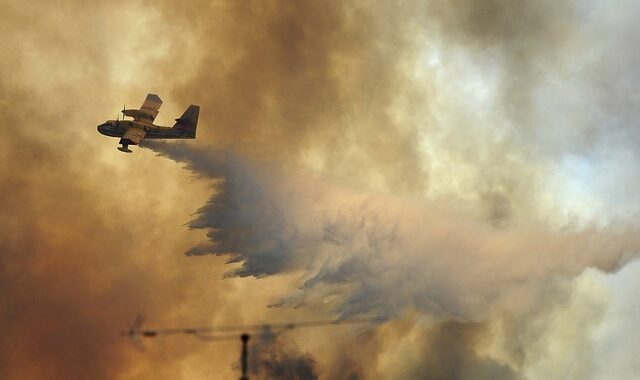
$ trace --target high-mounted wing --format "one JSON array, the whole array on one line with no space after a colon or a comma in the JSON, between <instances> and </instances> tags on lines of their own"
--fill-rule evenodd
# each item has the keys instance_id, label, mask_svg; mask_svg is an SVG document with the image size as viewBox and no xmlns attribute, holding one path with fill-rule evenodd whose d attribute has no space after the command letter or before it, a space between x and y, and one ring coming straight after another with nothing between
<instances>
[{"instance_id":1,"label":"high-mounted wing","mask_svg":"<svg viewBox=\"0 0 640 380\"><path fill-rule=\"evenodd\" d=\"M140 141L144 138L146 134L146 130L142 127L138 126L132 126L126 130L122 137L121 141L127 142L127 143L136 145L140 143Z\"/></svg>"},{"instance_id":2,"label":"high-mounted wing","mask_svg":"<svg viewBox=\"0 0 640 380\"><path fill-rule=\"evenodd\" d=\"M160 106L162 105L162 101L158 95L149 93L147 96L141 108L139 109L133 109L123 110L123 115L133 117L135 121L137 121L146 124L152 124L159 111Z\"/></svg>"}]
</instances>

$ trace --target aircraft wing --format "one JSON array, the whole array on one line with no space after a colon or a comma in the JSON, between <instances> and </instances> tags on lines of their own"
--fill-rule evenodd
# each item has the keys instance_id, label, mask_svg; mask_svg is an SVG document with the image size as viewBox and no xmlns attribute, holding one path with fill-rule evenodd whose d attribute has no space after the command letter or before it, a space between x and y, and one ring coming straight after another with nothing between
<instances>
[{"instance_id":1,"label":"aircraft wing","mask_svg":"<svg viewBox=\"0 0 640 380\"><path fill-rule=\"evenodd\" d=\"M124 116L128 116L133 117L135 121L141 122L147 124L152 124L159 111L160 106L162 105L162 101L158 95L149 93L147 96L143 104L140 109L133 109L123 110Z\"/></svg>"},{"instance_id":2,"label":"aircraft wing","mask_svg":"<svg viewBox=\"0 0 640 380\"><path fill-rule=\"evenodd\" d=\"M133 144L139 144L141 140L145 137L146 133L146 131L143 127L139 126L133 126L129 128L128 128L122 137L123 140L128 140Z\"/></svg>"}]
</instances>

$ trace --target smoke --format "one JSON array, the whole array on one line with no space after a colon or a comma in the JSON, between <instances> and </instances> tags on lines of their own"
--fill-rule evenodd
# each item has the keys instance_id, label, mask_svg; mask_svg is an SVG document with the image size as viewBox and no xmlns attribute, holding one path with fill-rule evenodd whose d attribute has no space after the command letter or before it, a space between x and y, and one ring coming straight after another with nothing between
<instances>
[{"instance_id":1,"label":"smoke","mask_svg":"<svg viewBox=\"0 0 640 380\"><path fill-rule=\"evenodd\" d=\"M327 378L587 378L597 358L589 349L591 333L605 314L607 296L587 285L592 269L613 273L637 255L638 168L637 93L636 4L632 2L518 1L499 0L384 3L364 0L345 2L154 2L40 3L4 2L0 7L0 124L4 138L0 140L0 323L0 378L190 378L237 375L228 365L236 360L236 350L180 341L160 343L144 355L136 353L116 335L141 310L157 325L269 320L275 314L285 320L319 313L347 318L359 314L383 315L393 320L355 338L347 333L331 341L319 334L300 345L304 354L286 342L276 341L256 373L268 377L275 364ZM159 159L143 148L127 158L112 149L116 142L96 134L95 125L115 116L121 105L139 103L147 92L158 92L165 101L157 122L164 125L191 103L202 106L196 145L152 145L171 160ZM344 347L349 353L324 351L323 346ZM232 265L225 265L210 253L225 256ZM406 310L412 310L420 317L404 320ZM186 173L173 160L186 164Z\"/></svg>"},{"instance_id":2,"label":"smoke","mask_svg":"<svg viewBox=\"0 0 640 380\"><path fill-rule=\"evenodd\" d=\"M174 253L187 248L191 239L181 225L204 198L196 200L199 188L173 164L140 157L135 163L120 160L100 147L105 141L96 136L95 125L108 117L113 118L120 107L103 99L122 97L123 89L105 81L110 75L111 42L104 41L105 19L112 23L107 31L118 37L132 18L113 5L96 3L90 6L67 1L55 5L2 2L0 14L3 36L0 63L0 171L0 314L0 379L74 378L110 379L127 376L141 378L175 378L181 376L181 361L194 357L195 348L187 343L141 355L118 333L126 328L137 312L147 313L153 323L166 324L179 320L192 320L195 315L214 315L225 294L197 295L198 273L211 277L212 269L201 270L188 264L181 266ZM162 181L155 181L144 168L153 163L153 167L168 174ZM168 207L166 196L180 204L180 208Z\"/></svg>"},{"instance_id":3,"label":"smoke","mask_svg":"<svg viewBox=\"0 0 640 380\"><path fill-rule=\"evenodd\" d=\"M299 353L297 348L293 342L287 341L285 337L279 335L267 334L263 334L255 338L251 342L249 353L249 370L252 375L260 379L282 379L291 380L318 379L318 373L315 362L311 356L307 354Z\"/></svg>"},{"instance_id":4,"label":"smoke","mask_svg":"<svg viewBox=\"0 0 640 380\"><path fill-rule=\"evenodd\" d=\"M486 327L475 323L463 323L451 321L445 321L430 327L413 337L415 343L410 346L418 353L412 355L415 361L411 362L403 369L395 369L400 377L407 378L440 379L444 378L457 379L466 379L470 378L483 379L518 379L519 377L511 368L490 358L483 358L474 351L480 344L485 334Z\"/></svg>"},{"instance_id":5,"label":"smoke","mask_svg":"<svg viewBox=\"0 0 640 380\"><path fill-rule=\"evenodd\" d=\"M197 4L174 7L171 3L159 6L180 25L197 25L192 29L200 39L197 51L188 54L199 62L191 80L177 86L172 93L175 97L204 105L202 119L212 121L199 131L199 139L234 148L245 155L294 164L303 162L339 178L351 178L362 184L369 183L369 177L378 178L376 187L404 192L423 190L426 186L426 172L420 159L417 117L426 98L425 89L411 83L412 62L418 58L418 40L411 32L418 31L420 19L406 18L407 13L420 10L419 5L410 3L395 6L365 2L298 2L290 4L270 1L245 3L215 2L208 9ZM396 112L396 104L413 110L407 115Z\"/></svg>"}]
</instances>

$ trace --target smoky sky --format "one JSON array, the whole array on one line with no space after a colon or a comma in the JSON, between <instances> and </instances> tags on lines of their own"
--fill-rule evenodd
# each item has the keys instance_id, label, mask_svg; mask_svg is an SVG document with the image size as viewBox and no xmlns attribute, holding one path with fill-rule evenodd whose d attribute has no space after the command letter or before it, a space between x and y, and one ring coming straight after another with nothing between
<instances>
[{"instance_id":1,"label":"smoky sky","mask_svg":"<svg viewBox=\"0 0 640 380\"><path fill-rule=\"evenodd\" d=\"M390 321L369 329L292 334L292 341L276 338L255 375L264 378L304 373L303 378L431 378L478 379L590 378L595 357L588 340L607 309L607 297L589 284L590 271L614 273L637 255L637 158L638 52L635 2L519 1L501 0L409 1L396 4L368 1L291 2L257 1L137 2L5 2L0 5L0 129L0 332L0 378L184 378L237 377L238 347L177 339L152 342L142 354L117 335L141 311L150 325L256 323L264 320L382 315ZM157 122L168 126L190 103L202 106L197 140L182 144L154 144L126 156L115 150L117 141L97 134L94 126L116 116L123 102L135 108L152 91L164 100Z\"/></svg>"},{"instance_id":2,"label":"smoky sky","mask_svg":"<svg viewBox=\"0 0 640 380\"><path fill-rule=\"evenodd\" d=\"M420 190L426 186L426 173L418 156L417 125L410 120L398 120L392 109L397 101L419 102L422 89L413 87L403 65L406 57L416 54L411 48L416 42L411 34L413 21L403 17L415 7L383 7L384 16L368 3L334 3L300 2L285 5L277 2L240 3L211 4L211 13L202 13L198 6L178 7L175 11L181 23L196 24L195 33L203 37L197 56L201 59L192 80L174 89L175 96L188 98L208 106L206 112L215 122L199 132L204 140L235 147L246 154L282 161L291 158L298 160L306 158L340 176L356 176L362 171L382 176L383 186L403 191ZM334 150L332 155L323 154L328 149ZM387 31L397 27L393 34Z\"/></svg>"},{"instance_id":3,"label":"smoky sky","mask_svg":"<svg viewBox=\"0 0 640 380\"><path fill-rule=\"evenodd\" d=\"M188 227L207 230L208 241L187 251L188 256L211 253L231 255L230 262L242 262L241 266L228 272L226 276L250 276L261 277L294 270L306 270L307 276L300 290L282 303L308 302L315 290L323 294L324 286L352 285L337 310L348 316L374 310L383 315L393 315L411 306L435 313L466 319L481 315L508 290L516 291L555 275L575 276L591 265L610 272L624 265L639 243L634 228L612 227L602 232L594 228L581 231L555 231L545 226L532 224L521 228L497 229L490 223L463 219L460 211L442 204L433 204L417 199L362 193L322 183L316 178L297 177L291 170L285 174L253 166L233 153L212 148L196 150L185 145L146 143L151 147L174 159L184 163L198 174L222 179L214 195L199 211ZM457 268L453 274L446 270L451 267Z\"/></svg>"},{"instance_id":4,"label":"smoky sky","mask_svg":"<svg viewBox=\"0 0 640 380\"><path fill-rule=\"evenodd\" d=\"M488 328L483 323L447 321L429 321L410 313L393 321L388 321L373 330L364 331L351 336L349 340L341 340L335 348L341 352L324 375L330 378L356 379L397 377L402 378L437 379L445 378L458 379L476 378L481 379L521 379L520 375L511 368L498 360L481 355L478 349L492 336Z\"/></svg>"},{"instance_id":5,"label":"smoky sky","mask_svg":"<svg viewBox=\"0 0 640 380\"><path fill-rule=\"evenodd\" d=\"M293 380L300 379L318 379L318 371L316 367L316 363L310 355L300 352L293 342L287 341L285 337L269 334L264 334L253 338L250 350L248 353L249 363L249 373L257 378L272 378Z\"/></svg>"}]
</instances>

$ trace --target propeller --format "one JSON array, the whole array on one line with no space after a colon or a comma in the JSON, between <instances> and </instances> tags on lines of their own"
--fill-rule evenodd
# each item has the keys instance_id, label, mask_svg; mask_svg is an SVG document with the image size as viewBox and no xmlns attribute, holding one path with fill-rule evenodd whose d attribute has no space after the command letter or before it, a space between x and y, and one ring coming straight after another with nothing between
<instances>
[{"instance_id":1,"label":"propeller","mask_svg":"<svg viewBox=\"0 0 640 380\"><path fill-rule=\"evenodd\" d=\"M123 121L125 116L126 105L124 101L123 103L123 108L121 112L122 112L123 116Z\"/></svg>"}]
</instances>

